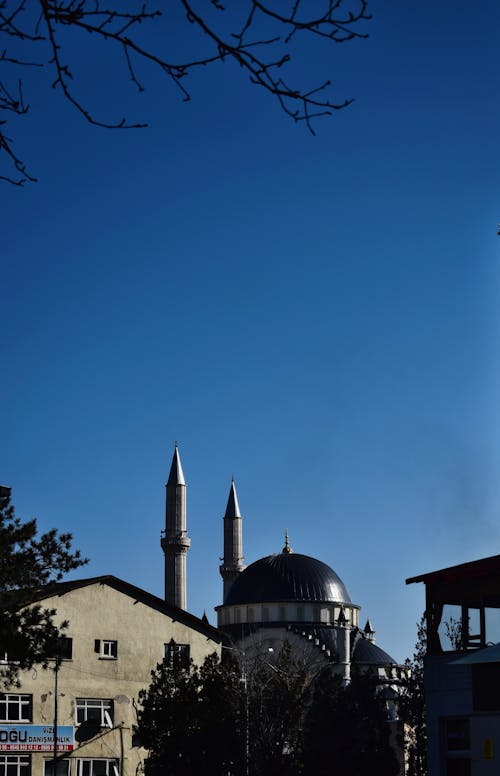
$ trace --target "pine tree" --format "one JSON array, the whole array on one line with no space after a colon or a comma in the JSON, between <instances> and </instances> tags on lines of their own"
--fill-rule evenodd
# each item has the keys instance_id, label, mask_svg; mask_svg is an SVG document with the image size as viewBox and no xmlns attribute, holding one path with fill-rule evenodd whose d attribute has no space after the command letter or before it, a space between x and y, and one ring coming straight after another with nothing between
<instances>
[{"instance_id":1,"label":"pine tree","mask_svg":"<svg viewBox=\"0 0 500 776\"><path fill-rule=\"evenodd\" d=\"M87 562L78 552L71 549L72 537L69 533L59 534L55 528L39 536L35 518L23 523L16 515L10 500L10 489L2 487L0 495L0 654L7 657L10 662L0 666L0 686L7 688L13 684L17 684L19 671L31 668L36 663L46 667L50 658L56 656L58 639L67 623L56 626L52 620L57 610L44 608L36 604L32 605L39 591L50 583L60 581L65 574Z\"/></svg>"},{"instance_id":2,"label":"pine tree","mask_svg":"<svg viewBox=\"0 0 500 776\"><path fill-rule=\"evenodd\" d=\"M207 657L201 667L197 668L191 660L187 666L180 661L160 663L153 672L151 686L139 694L140 706L136 732L141 745L149 749L149 756L146 762L146 776L190 776L194 774L216 776L243 774L244 748L244 706L239 672L234 665L222 665L215 654Z\"/></svg>"}]
</instances>

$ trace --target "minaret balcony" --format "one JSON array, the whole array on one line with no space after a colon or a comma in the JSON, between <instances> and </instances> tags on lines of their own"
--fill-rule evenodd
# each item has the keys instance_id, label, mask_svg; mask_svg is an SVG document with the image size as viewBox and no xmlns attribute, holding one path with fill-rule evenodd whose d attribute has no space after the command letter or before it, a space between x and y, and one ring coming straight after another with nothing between
<instances>
[{"instance_id":1,"label":"minaret balcony","mask_svg":"<svg viewBox=\"0 0 500 776\"><path fill-rule=\"evenodd\" d=\"M190 547L191 543L191 539L185 535L181 535L169 536L162 535L161 540L161 547L165 552L170 551L182 551L186 552Z\"/></svg>"}]
</instances>

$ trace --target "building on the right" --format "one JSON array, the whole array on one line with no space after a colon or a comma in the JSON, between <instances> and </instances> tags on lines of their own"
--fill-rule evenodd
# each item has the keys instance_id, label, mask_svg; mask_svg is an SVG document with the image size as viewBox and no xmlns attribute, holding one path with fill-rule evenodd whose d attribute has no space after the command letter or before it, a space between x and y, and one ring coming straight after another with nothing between
<instances>
[{"instance_id":1,"label":"building on the right","mask_svg":"<svg viewBox=\"0 0 500 776\"><path fill-rule=\"evenodd\" d=\"M424 669L424 681L427 712L428 758L428 776L491 776L500 772L500 554L409 578L406 584L424 582L426 592L425 615L427 634L427 648Z\"/></svg>"}]
</instances>

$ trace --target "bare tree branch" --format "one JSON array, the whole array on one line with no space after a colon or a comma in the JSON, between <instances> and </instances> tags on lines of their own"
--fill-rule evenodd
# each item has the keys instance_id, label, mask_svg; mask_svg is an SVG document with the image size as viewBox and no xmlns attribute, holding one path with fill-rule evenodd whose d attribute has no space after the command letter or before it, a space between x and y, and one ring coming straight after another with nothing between
<instances>
[{"instance_id":1,"label":"bare tree branch","mask_svg":"<svg viewBox=\"0 0 500 776\"><path fill-rule=\"evenodd\" d=\"M51 74L51 84L92 125L109 128L141 128L148 124L122 118L110 120L100 116L76 92L70 63L71 48L66 31L90 35L123 58L131 82L140 93L145 89L137 69L141 62L151 63L178 89L184 102L191 98L184 80L190 71L219 62L237 64L250 81L275 98L283 111L295 121L302 121L314 135L313 120L350 105L351 99L336 100L330 95L331 79L324 79L308 88L296 84L283 74L294 58L293 45L301 38L309 38L328 43L341 43L367 37L364 24L371 18L367 11L367 0L282 0L245 0L235 9L226 9L219 0L211 0L203 5L199 0L179 0L168 9L169 21L174 9L182 13L178 38L186 31L199 47L200 57L188 52L182 59L167 50L157 51L144 40L144 25L159 23L162 11L147 0L140 5L129 0L49 0L0 0L0 35L5 36L0 65L3 69L0 84L0 179L19 185L33 178L13 149L13 142L5 133L1 112L13 114L18 118L27 114L29 107L22 98L22 69L28 67L46 67ZM11 170L2 175L2 161ZM182 29L182 17L188 27ZM85 75L85 62L81 67Z\"/></svg>"}]
</instances>

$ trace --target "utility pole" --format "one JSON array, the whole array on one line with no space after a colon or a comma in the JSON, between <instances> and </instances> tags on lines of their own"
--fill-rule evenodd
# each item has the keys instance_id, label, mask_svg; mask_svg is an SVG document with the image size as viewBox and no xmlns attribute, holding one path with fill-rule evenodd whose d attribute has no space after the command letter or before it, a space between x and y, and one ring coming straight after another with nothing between
<instances>
[{"instance_id":1,"label":"utility pole","mask_svg":"<svg viewBox=\"0 0 500 776\"><path fill-rule=\"evenodd\" d=\"M54 672L55 676L54 687L54 713L53 736L53 772L52 776L57 776L57 746L58 724L58 675L60 662L59 653L59 638L57 638L56 645L56 652Z\"/></svg>"}]
</instances>

